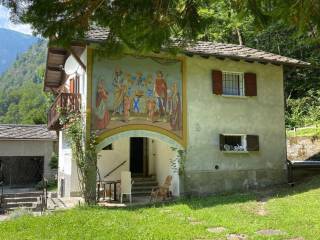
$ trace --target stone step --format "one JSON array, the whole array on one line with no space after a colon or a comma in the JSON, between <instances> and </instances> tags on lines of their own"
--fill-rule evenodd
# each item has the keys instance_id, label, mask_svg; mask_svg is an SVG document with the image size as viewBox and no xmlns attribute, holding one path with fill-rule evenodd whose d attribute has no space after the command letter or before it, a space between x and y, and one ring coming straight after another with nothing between
<instances>
[{"instance_id":1,"label":"stone step","mask_svg":"<svg viewBox=\"0 0 320 240\"><path fill-rule=\"evenodd\" d=\"M4 193L3 196L5 198L11 198L20 197L18 198L27 197L40 197L42 194L42 192L22 192L20 193Z\"/></svg>"},{"instance_id":2,"label":"stone step","mask_svg":"<svg viewBox=\"0 0 320 240\"><path fill-rule=\"evenodd\" d=\"M136 192L132 192L132 196L150 196L151 195L151 191L140 191Z\"/></svg>"},{"instance_id":3,"label":"stone step","mask_svg":"<svg viewBox=\"0 0 320 240\"><path fill-rule=\"evenodd\" d=\"M135 182L134 181L133 186L157 186L158 184L158 182L156 181L146 181L142 182Z\"/></svg>"},{"instance_id":4,"label":"stone step","mask_svg":"<svg viewBox=\"0 0 320 240\"><path fill-rule=\"evenodd\" d=\"M155 187L157 187L157 185L154 186L150 186L140 185L138 186L132 186L132 191L136 191L143 190L150 191Z\"/></svg>"},{"instance_id":5,"label":"stone step","mask_svg":"<svg viewBox=\"0 0 320 240\"><path fill-rule=\"evenodd\" d=\"M34 208L34 206L30 207L13 207L5 208L5 212L8 213L15 211L19 209L23 209L22 208L32 212L37 212L41 211L41 206L39 205L35 206Z\"/></svg>"},{"instance_id":6,"label":"stone step","mask_svg":"<svg viewBox=\"0 0 320 240\"><path fill-rule=\"evenodd\" d=\"M39 197L6 197L3 199L4 203L22 202L36 202L41 198Z\"/></svg>"},{"instance_id":7,"label":"stone step","mask_svg":"<svg viewBox=\"0 0 320 240\"><path fill-rule=\"evenodd\" d=\"M36 207L38 203L36 202L12 202L4 204L4 208L7 209L13 208L24 207Z\"/></svg>"},{"instance_id":8,"label":"stone step","mask_svg":"<svg viewBox=\"0 0 320 240\"><path fill-rule=\"evenodd\" d=\"M152 181L156 181L156 177L155 176L151 176L149 177L133 177L133 179L135 182L139 182Z\"/></svg>"}]
</instances>

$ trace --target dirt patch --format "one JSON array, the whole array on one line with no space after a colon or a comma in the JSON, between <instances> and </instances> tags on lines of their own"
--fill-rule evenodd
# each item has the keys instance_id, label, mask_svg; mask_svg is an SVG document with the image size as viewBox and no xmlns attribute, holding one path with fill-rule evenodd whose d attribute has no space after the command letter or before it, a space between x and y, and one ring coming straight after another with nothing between
<instances>
[{"instance_id":1,"label":"dirt patch","mask_svg":"<svg viewBox=\"0 0 320 240\"><path fill-rule=\"evenodd\" d=\"M260 216L264 216L268 215L268 211L266 210L266 206L267 202L269 199L269 197L262 197L257 200L258 204L257 211L256 209L255 213Z\"/></svg>"},{"instance_id":2,"label":"dirt patch","mask_svg":"<svg viewBox=\"0 0 320 240\"><path fill-rule=\"evenodd\" d=\"M260 230L256 232L257 234L266 236L270 236L283 235L287 234L287 233L281 230L269 229L263 229L265 230Z\"/></svg>"},{"instance_id":3,"label":"dirt patch","mask_svg":"<svg viewBox=\"0 0 320 240\"><path fill-rule=\"evenodd\" d=\"M190 221L190 224L193 225L199 225L204 223L200 221L199 221Z\"/></svg>"}]
</instances>

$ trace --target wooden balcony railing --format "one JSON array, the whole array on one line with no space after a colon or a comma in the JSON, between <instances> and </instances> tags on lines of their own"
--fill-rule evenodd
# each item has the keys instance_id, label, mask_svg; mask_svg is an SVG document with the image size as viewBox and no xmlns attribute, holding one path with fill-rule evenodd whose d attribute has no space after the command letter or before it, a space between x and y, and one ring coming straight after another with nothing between
<instances>
[{"instance_id":1,"label":"wooden balcony railing","mask_svg":"<svg viewBox=\"0 0 320 240\"><path fill-rule=\"evenodd\" d=\"M60 130L62 127L59 120L62 112L68 113L80 111L81 103L81 95L79 94L67 93L62 93L57 96L48 113L48 129L51 130Z\"/></svg>"}]
</instances>

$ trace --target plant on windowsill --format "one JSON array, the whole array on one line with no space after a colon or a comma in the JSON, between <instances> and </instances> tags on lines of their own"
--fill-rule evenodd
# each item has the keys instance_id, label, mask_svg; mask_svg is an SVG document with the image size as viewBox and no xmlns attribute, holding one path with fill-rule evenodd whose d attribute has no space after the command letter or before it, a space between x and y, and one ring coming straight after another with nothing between
<instances>
[{"instance_id":1,"label":"plant on windowsill","mask_svg":"<svg viewBox=\"0 0 320 240\"><path fill-rule=\"evenodd\" d=\"M172 159L170 159L171 168L172 168L174 173L176 173L180 176L184 175L185 174L185 170L186 154L186 150L181 149L173 147L170 148L177 153L176 156L176 158Z\"/></svg>"},{"instance_id":2,"label":"plant on windowsill","mask_svg":"<svg viewBox=\"0 0 320 240\"><path fill-rule=\"evenodd\" d=\"M229 152L244 152L246 151L244 147L238 144L235 146L226 144L222 147L224 147L224 151Z\"/></svg>"},{"instance_id":3,"label":"plant on windowsill","mask_svg":"<svg viewBox=\"0 0 320 240\"><path fill-rule=\"evenodd\" d=\"M95 136L93 135L87 136L87 140L85 137L85 127L82 115L79 113L68 113L64 114L60 117L60 123L64 128L66 136L71 148L72 156L76 163L78 172L78 176L80 184L80 189L84 197L85 203L90 204L96 204L96 184L97 162L97 157Z\"/></svg>"}]
</instances>

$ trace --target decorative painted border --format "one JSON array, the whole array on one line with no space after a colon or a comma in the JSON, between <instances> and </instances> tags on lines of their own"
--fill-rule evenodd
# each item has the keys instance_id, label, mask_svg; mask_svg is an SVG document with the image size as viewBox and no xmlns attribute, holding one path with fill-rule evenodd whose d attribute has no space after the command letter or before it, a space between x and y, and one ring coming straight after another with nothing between
<instances>
[{"instance_id":1,"label":"decorative painted border","mask_svg":"<svg viewBox=\"0 0 320 240\"><path fill-rule=\"evenodd\" d=\"M167 54L142 54L138 56L145 57L154 57L171 60L177 60L181 62L182 82L182 117L183 117L182 121L183 127L182 138L181 138L167 130L161 128L156 126L141 124L133 124L131 125L118 127L114 129L106 131L97 137L97 144L101 143L103 140L116 134L121 133L126 131L139 130L144 130L156 132L164 135L172 139L180 144L185 148L187 147L188 132L187 117L187 92L186 63L186 57L182 56L173 57ZM93 69L94 48L88 45L87 50L87 57L88 61L87 72L87 97L86 120L86 134L88 137L91 132L92 96ZM135 54L129 53L125 55L133 55Z\"/></svg>"}]
</instances>

